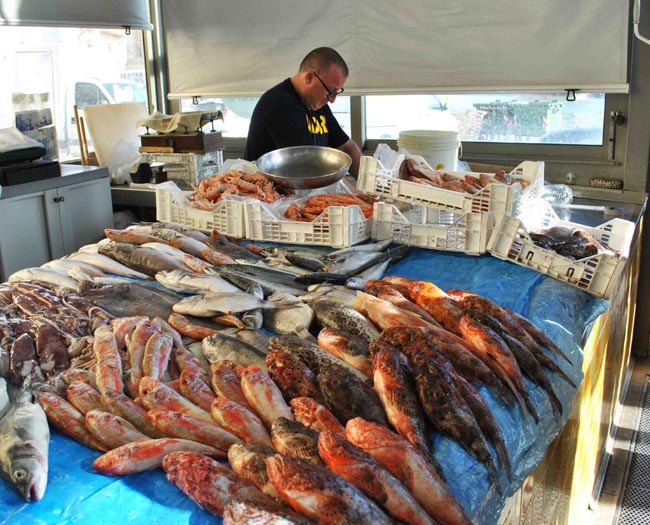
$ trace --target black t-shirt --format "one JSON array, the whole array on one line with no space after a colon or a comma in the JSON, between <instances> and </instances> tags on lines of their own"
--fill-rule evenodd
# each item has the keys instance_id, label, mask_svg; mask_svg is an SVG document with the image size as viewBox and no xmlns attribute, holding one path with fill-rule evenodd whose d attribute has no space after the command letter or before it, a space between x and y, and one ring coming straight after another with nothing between
<instances>
[{"instance_id":1,"label":"black t-shirt","mask_svg":"<svg viewBox=\"0 0 650 525\"><path fill-rule=\"evenodd\" d=\"M350 139L342 129L333 115L328 104L316 111L309 110L305 105L288 78L262 95L253 112L243 157L251 162L267 152L286 147L302 145L317 145L338 148Z\"/></svg>"}]
</instances>

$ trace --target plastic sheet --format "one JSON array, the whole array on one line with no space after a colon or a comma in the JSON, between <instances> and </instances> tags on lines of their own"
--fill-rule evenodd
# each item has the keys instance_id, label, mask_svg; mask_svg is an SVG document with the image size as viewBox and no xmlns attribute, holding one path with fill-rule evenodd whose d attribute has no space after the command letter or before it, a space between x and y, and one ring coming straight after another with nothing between
<instances>
[{"instance_id":1,"label":"plastic sheet","mask_svg":"<svg viewBox=\"0 0 650 525\"><path fill-rule=\"evenodd\" d=\"M83 523L87 525L113 523L141 525L164 524L186 525L221 523L220 519L202 510L166 479L162 469L116 478L99 475L92 470L92 461L101 454L74 442L52 429L49 482L43 501L27 504L5 483L0 483L0 523L9 525ZM413 249L409 255L390 269L389 274L432 281L444 289L465 289L485 296L526 316L543 329L572 358L573 366L560 359L557 364L578 384L581 380L582 346L586 330L597 316L606 310L608 302L523 267L486 255L477 257L441 252ZM518 408L504 406L485 388L480 388L502 430L513 468L514 480L510 482L501 474L502 495L488 486L487 470L453 441L438 435L432 436L436 447L436 455L445 473L450 489L478 525L495 524L507 496L515 492L540 462L548 446L566 423L576 390L558 377L552 376L550 380L564 408L561 419L554 419L546 393L524 378L540 417L539 425L523 418Z\"/></svg>"}]
</instances>

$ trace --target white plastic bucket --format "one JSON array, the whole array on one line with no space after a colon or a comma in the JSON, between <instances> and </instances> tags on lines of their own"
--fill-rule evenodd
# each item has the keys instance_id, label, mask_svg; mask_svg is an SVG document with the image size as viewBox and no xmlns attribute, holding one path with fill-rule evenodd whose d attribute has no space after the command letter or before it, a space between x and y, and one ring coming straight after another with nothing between
<instances>
[{"instance_id":1,"label":"white plastic bucket","mask_svg":"<svg viewBox=\"0 0 650 525\"><path fill-rule=\"evenodd\" d=\"M456 171L461 144L458 138L458 133L454 131L434 130L407 130L400 132L398 140L398 148L400 151L405 150L410 154L422 156L429 164L434 169L442 169L450 171Z\"/></svg>"}]
</instances>

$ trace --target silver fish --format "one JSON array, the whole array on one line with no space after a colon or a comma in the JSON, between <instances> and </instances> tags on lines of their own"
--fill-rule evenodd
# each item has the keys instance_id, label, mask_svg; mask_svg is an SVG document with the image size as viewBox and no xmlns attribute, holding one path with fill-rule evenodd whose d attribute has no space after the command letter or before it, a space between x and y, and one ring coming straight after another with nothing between
<instances>
[{"instance_id":1,"label":"silver fish","mask_svg":"<svg viewBox=\"0 0 650 525\"><path fill-rule=\"evenodd\" d=\"M248 327L254 329L258 329L262 328L263 322L263 309L254 309L242 314L242 322ZM246 289L246 293L250 294L259 299L264 301L264 295L262 287L258 283L254 283Z\"/></svg>"},{"instance_id":2,"label":"silver fish","mask_svg":"<svg viewBox=\"0 0 650 525\"><path fill-rule=\"evenodd\" d=\"M221 314L233 314L246 312L256 309L261 309L276 308L275 304L267 302L250 294L242 292L232 292L228 293L215 293L190 296L183 299L173 306L174 312L186 315L193 315L199 317L210 317Z\"/></svg>"},{"instance_id":3,"label":"silver fish","mask_svg":"<svg viewBox=\"0 0 650 525\"><path fill-rule=\"evenodd\" d=\"M330 264L328 271L334 273L356 275L384 260L388 259L389 256L387 252L353 252L339 257Z\"/></svg>"},{"instance_id":4,"label":"silver fish","mask_svg":"<svg viewBox=\"0 0 650 525\"><path fill-rule=\"evenodd\" d=\"M209 293L237 292L241 290L217 275L211 275L183 270L159 271L155 276L155 280L167 288L180 293L196 294Z\"/></svg>"},{"instance_id":5,"label":"silver fish","mask_svg":"<svg viewBox=\"0 0 650 525\"><path fill-rule=\"evenodd\" d=\"M333 301L327 300L322 300L314 302L312 307L318 321L322 326L327 327L362 338L369 343L377 340L379 336L379 332L375 326L367 318L351 307L345 306Z\"/></svg>"},{"instance_id":6,"label":"silver fish","mask_svg":"<svg viewBox=\"0 0 650 525\"><path fill-rule=\"evenodd\" d=\"M386 271L390 263L390 259L386 259L367 269L355 276L347 280L345 284L347 287L359 290L365 290L365 286L368 281L381 279Z\"/></svg>"},{"instance_id":7,"label":"silver fish","mask_svg":"<svg viewBox=\"0 0 650 525\"><path fill-rule=\"evenodd\" d=\"M133 269L115 260L108 256L96 252L82 251L81 250L66 257L71 259L83 261L100 269L107 273L128 277L148 280L152 278L148 275Z\"/></svg>"},{"instance_id":8,"label":"silver fish","mask_svg":"<svg viewBox=\"0 0 650 525\"><path fill-rule=\"evenodd\" d=\"M350 289L340 285L324 284L317 284L309 287L309 293L300 296L301 300L310 304L325 299L341 303L350 307L352 307L356 299L356 292Z\"/></svg>"},{"instance_id":9,"label":"silver fish","mask_svg":"<svg viewBox=\"0 0 650 525\"><path fill-rule=\"evenodd\" d=\"M387 249L393 241L392 239L387 239L377 242L358 245L334 251L327 255L326 258L330 260L334 260L340 256L352 253L367 252L381 252Z\"/></svg>"},{"instance_id":10,"label":"silver fish","mask_svg":"<svg viewBox=\"0 0 650 525\"><path fill-rule=\"evenodd\" d=\"M266 365L265 360L266 354L266 350L259 349L235 337L219 333L210 336L203 339L202 343L203 353L206 359L211 363L225 359L230 360L245 367L251 364L255 364L266 370Z\"/></svg>"},{"instance_id":11,"label":"silver fish","mask_svg":"<svg viewBox=\"0 0 650 525\"><path fill-rule=\"evenodd\" d=\"M9 276L8 281L10 283L25 281L42 281L57 286L61 286L73 289L76 289L77 285L77 281L68 276L67 274L51 269L36 267L31 268L26 268L18 271Z\"/></svg>"},{"instance_id":12,"label":"silver fish","mask_svg":"<svg viewBox=\"0 0 650 525\"><path fill-rule=\"evenodd\" d=\"M229 335L238 339L266 353L270 336L259 330L246 328L242 329L234 328L221 329L221 333L225 335Z\"/></svg>"},{"instance_id":13,"label":"silver fish","mask_svg":"<svg viewBox=\"0 0 650 525\"><path fill-rule=\"evenodd\" d=\"M186 269L185 265L161 250L153 248L149 246L139 246L123 243L110 242L99 246L98 253L108 256L140 272L153 276L160 271L179 269ZM168 249L167 245L160 245L165 246L164 250Z\"/></svg>"},{"instance_id":14,"label":"silver fish","mask_svg":"<svg viewBox=\"0 0 650 525\"><path fill-rule=\"evenodd\" d=\"M292 308L283 308L272 310L266 310L264 313L264 327L268 330L277 334L292 334L297 335L303 338L310 339L315 342L315 338L309 333L309 328L313 320L314 315L311 307L292 295L280 292L275 292L268 300L286 303L295 302L296 306Z\"/></svg>"},{"instance_id":15,"label":"silver fish","mask_svg":"<svg viewBox=\"0 0 650 525\"><path fill-rule=\"evenodd\" d=\"M261 276L255 276L250 274L237 271L233 269L221 269L218 274L229 282L242 290L246 290L251 284L257 283L262 287L265 297L272 294L277 291L287 292L293 295L299 295L305 292L303 285L292 281L289 284L265 278Z\"/></svg>"},{"instance_id":16,"label":"silver fish","mask_svg":"<svg viewBox=\"0 0 650 525\"><path fill-rule=\"evenodd\" d=\"M39 404L33 401L31 389L27 380L19 389L10 388L11 407L0 422L0 467L3 474L26 501L31 502L39 501L43 497L47 484L49 435L49 427L45 413Z\"/></svg>"}]
</instances>

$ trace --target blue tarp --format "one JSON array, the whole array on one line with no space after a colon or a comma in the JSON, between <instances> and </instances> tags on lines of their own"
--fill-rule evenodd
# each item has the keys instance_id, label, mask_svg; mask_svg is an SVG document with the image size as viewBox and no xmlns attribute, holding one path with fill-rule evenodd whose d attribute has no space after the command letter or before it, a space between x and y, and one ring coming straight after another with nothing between
<instances>
[{"instance_id":1,"label":"blue tarp","mask_svg":"<svg viewBox=\"0 0 650 525\"><path fill-rule=\"evenodd\" d=\"M74 442L52 429L49 460L50 466L48 487L43 499L36 503L26 503L5 483L0 482L0 517L2 524L22 525L83 523L87 525L101 525L108 523L147 525L159 524L190 525L221 523L220 519L202 510L166 479L162 469L116 478L101 475L93 472L92 461L101 454ZM581 380L582 347L591 323L606 310L608 302L523 267L486 255L478 257L442 252L413 249L409 255L390 269L389 274L431 281L444 289L465 289L485 296L526 316L545 331L572 358L573 366L560 359L556 362L578 385ZM505 407L485 387L480 389L501 427L511 459L515 478L511 483L502 475L503 495L488 487L486 469L455 443L438 435L432 436L436 447L436 455L443 468L450 489L478 524L494 524L507 496L516 491L541 460L548 446L566 423L576 390L554 375L550 380L565 409L560 420L554 418L546 394L525 378L525 382L541 418L540 423L525 419L517 407Z\"/></svg>"}]
</instances>

